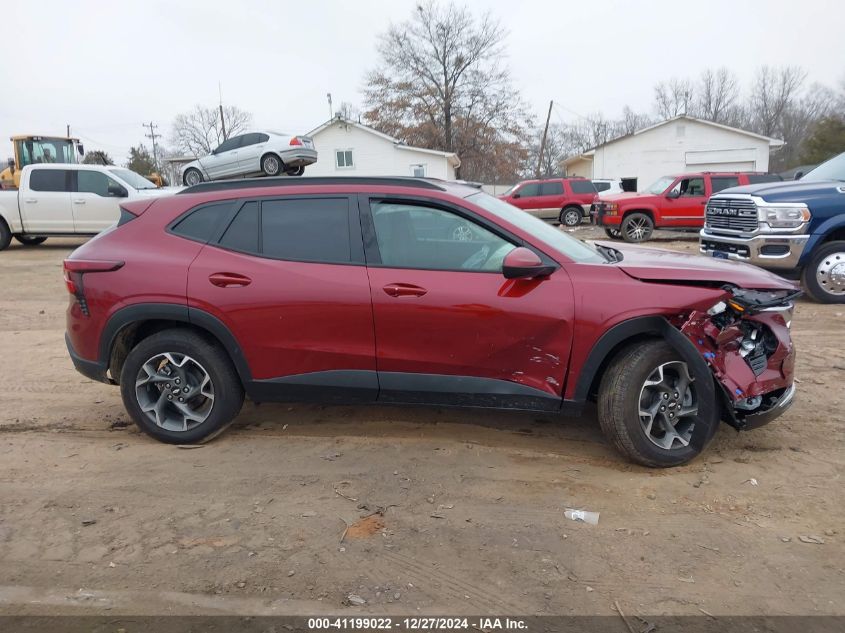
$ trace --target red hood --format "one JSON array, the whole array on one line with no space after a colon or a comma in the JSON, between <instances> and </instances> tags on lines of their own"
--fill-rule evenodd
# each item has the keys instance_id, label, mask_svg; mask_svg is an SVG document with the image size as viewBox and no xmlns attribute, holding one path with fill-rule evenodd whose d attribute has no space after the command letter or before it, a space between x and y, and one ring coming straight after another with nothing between
<instances>
[{"instance_id":1,"label":"red hood","mask_svg":"<svg viewBox=\"0 0 845 633\"><path fill-rule=\"evenodd\" d=\"M710 281L733 284L748 289L798 289L793 283L760 268L748 264L697 255L686 254L668 250L610 242L596 242L599 244L622 252L624 257L617 266L632 277L645 281L693 282Z\"/></svg>"},{"instance_id":2,"label":"red hood","mask_svg":"<svg viewBox=\"0 0 845 633\"><path fill-rule=\"evenodd\" d=\"M599 194L599 199L603 201L622 202L633 199L638 199L653 198L660 197L649 193L627 192L620 193L607 195Z\"/></svg>"}]
</instances>

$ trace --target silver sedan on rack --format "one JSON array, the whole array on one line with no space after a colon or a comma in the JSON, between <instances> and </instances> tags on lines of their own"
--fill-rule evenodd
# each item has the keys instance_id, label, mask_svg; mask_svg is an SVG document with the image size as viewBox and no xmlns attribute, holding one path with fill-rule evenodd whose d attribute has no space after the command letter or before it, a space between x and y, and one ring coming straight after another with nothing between
<instances>
[{"instance_id":1,"label":"silver sedan on rack","mask_svg":"<svg viewBox=\"0 0 845 633\"><path fill-rule=\"evenodd\" d=\"M306 136L291 136L286 133L269 132L252 132L230 137L208 155L197 159L184 166L182 170L182 181L185 186L192 186L201 182L226 178L258 175L277 176L284 174L298 176L304 173L305 167L316 162L317 153L311 138Z\"/></svg>"}]
</instances>

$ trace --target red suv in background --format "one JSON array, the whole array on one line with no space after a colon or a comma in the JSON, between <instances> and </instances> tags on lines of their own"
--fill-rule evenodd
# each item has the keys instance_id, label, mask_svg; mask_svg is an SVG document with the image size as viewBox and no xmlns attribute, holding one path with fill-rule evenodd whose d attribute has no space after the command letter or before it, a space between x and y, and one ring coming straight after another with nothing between
<instances>
[{"instance_id":1,"label":"red suv in background","mask_svg":"<svg viewBox=\"0 0 845 633\"><path fill-rule=\"evenodd\" d=\"M705 205L710 196L730 187L782 180L778 175L754 172L702 172L662 177L644 191L601 196L591 208L591 222L603 227L609 237L634 243L650 240L654 229L701 229L704 224Z\"/></svg>"},{"instance_id":2,"label":"red suv in background","mask_svg":"<svg viewBox=\"0 0 845 633\"><path fill-rule=\"evenodd\" d=\"M66 341L76 369L92 379L119 385L126 408L141 430L166 443L194 443L212 438L233 421L245 400L431 404L578 413L587 401L597 401L598 421L609 440L630 459L649 466L670 466L690 461L714 437L720 418L738 429L753 428L778 417L793 400L793 349L789 334L794 285L751 265L641 248L589 245L475 188L441 181L405 178L267 178L200 184L173 196L124 203L119 223L74 251L64 264L69 300Z\"/></svg>"},{"instance_id":3,"label":"red suv in background","mask_svg":"<svg viewBox=\"0 0 845 633\"><path fill-rule=\"evenodd\" d=\"M540 180L528 180L518 183L499 197L509 203L541 219L547 220L552 219L570 227L579 225L584 217L588 216L592 204L597 198L597 190L591 181L583 178L556 178Z\"/></svg>"}]
</instances>

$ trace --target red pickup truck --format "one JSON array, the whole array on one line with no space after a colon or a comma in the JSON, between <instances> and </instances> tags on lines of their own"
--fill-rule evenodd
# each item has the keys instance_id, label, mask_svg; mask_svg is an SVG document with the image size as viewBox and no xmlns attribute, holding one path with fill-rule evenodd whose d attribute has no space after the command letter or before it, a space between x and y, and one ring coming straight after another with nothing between
<instances>
[{"instance_id":1,"label":"red pickup truck","mask_svg":"<svg viewBox=\"0 0 845 633\"><path fill-rule=\"evenodd\" d=\"M662 177L644 191L635 193L630 192L600 197L591 207L591 222L604 228L608 237L634 243L649 240L655 229L698 229L703 228L705 205L710 196L730 187L782 180L778 175L758 172L702 172Z\"/></svg>"}]
</instances>

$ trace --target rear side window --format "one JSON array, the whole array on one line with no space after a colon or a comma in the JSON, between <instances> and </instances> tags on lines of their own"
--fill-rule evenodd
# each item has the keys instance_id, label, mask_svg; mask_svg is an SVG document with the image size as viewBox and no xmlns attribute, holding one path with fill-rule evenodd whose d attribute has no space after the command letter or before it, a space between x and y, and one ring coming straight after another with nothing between
<instances>
[{"instance_id":1,"label":"rear side window","mask_svg":"<svg viewBox=\"0 0 845 633\"><path fill-rule=\"evenodd\" d=\"M208 242L217 234L231 209L233 202L228 202L215 203L203 206L196 209L172 227L171 232L177 235L202 242Z\"/></svg>"},{"instance_id":2,"label":"rear side window","mask_svg":"<svg viewBox=\"0 0 845 633\"><path fill-rule=\"evenodd\" d=\"M597 192L607 191L610 187L610 183L604 182L593 182L593 184Z\"/></svg>"},{"instance_id":3,"label":"rear side window","mask_svg":"<svg viewBox=\"0 0 845 633\"><path fill-rule=\"evenodd\" d=\"M563 187L561 182L545 182L540 185L540 195L544 196L557 195L563 195Z\"/></svg>"},{"instance_id":4,"label":"rear side window","mask_svg":"<svg viewBox=\"0 0 845 633\"><path fill-rule=\"evenodd\" d=\"M711 180L712 193L714 194L728 188L738 186L739 182L738 177L712 177Z\"/></svg>"},{"instance_id":5,"label":"rear side window","mask_svg":"<svg viewBox=\"0 0 845 633\"><path fill-rule=\"evenodd\" d=\"M29 188L34 191L49 192L70 192L70 171L59 169L34 169L30 175Z\"/></svg>"},{"instance_id":6,"label":"rear side window","mask_svg":"<svg viewBox=\"0 0 845 633\"><path fill-rule=\"evenodd\" d=\"M333 263L349 263L351 258L348 199L344 198L309 198L262 201L261 215L262 255L279 259Z\"/></svg>"},{"instance_id":7,"label":"rear side window","mask_svg":"<svg viewBox=\"0 0 845 633\"><path fill-rule=\"evenodd\" d=\"M596 193L596 189L592 182L587 180L571 180L570 184L573 194L579 194Z\"/></svg>"},{"instance_id":8,"label":"rear side window","mask_svg":"<svg viewBox=\"0 0 845 633\"><path fill-rule=\"evenodd\" d=\"M257 202L247 202L240 210L223 235L219 243L222 247L250 253L258 253L259 247L259 210Z\"/></svg>"}]
</instances>

